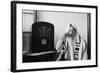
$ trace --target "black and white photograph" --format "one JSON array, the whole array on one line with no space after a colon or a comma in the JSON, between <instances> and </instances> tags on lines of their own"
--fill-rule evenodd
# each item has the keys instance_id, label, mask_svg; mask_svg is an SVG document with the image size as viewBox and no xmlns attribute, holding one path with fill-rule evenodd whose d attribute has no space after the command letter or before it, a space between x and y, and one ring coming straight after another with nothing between
<instances>
[{"instance_id":1,"label":"black and white photograph","mask_svg":"<svg viewBox=\"0 0 100 73\"><path fill-rule=\"evenodd\" d=\"M96 35L97 21L97 13L96 11L97 7L95 6L75 5L60 4L44 3L32 2L28 2L12 1L12 39L14 39L17 41L12 41L13 45L11 51L12 49L12 71L21 71L40 70L59 69L75 68L90 67L96 67L97 65L97 56L96 52L97 52L96 40L97 34Z\"/></svg>"},{"instance_id":2,"label":"black and white photograph","mask_svg":"<svg viewBox=\"0 0 100 73\"><path fill-rule=\"evenodd\" d=\"M82 60L86 60L91 59L90 50L91 50L90 45L90 41L91 40L87 41L91 35L88 36L89 31L90 27L90 15L89 13L85 13L63 12L47 11L37 10L22 10L22 17L23 22L22 27L22 31L23 49L23 62L34 62L51 61L63 61Z\"/></svg>"}]
</instances>

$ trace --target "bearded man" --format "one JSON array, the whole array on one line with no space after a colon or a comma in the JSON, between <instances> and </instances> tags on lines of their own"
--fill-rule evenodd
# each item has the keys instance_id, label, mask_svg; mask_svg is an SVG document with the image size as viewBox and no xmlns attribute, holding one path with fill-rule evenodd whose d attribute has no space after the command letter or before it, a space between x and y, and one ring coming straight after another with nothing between
<instances>
[{"instance_id":1,"label":"bearded man","mask_svg":"<svg viewBox=\"0 0 100 73\"><path fill-rule=\"evenodd\" d=\"M83 40L81 36L79 34L77 28L73 25L71 24L67 26L66 31L64 35L61 39L59 39L57 43L56 48L58 54L57 57L57 61L66 60L72 61L73 60L87 60L88 59L87 54L87 48L85 40Z\"/></svg>"}]
</instances>

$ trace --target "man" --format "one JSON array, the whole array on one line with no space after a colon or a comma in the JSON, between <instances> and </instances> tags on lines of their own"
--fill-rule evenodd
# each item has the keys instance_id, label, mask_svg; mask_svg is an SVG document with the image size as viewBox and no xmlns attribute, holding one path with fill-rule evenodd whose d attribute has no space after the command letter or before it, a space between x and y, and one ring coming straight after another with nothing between
<instances>
[{"instance_id":1,"label":"man","mask_svg":"<svg viewBox=\"0 0 100 73\"><path fill-rule=\"evenodd\" d=\"M72 60L70 61L75 60L87 60L88 59L87 56L87 48L85 40L82 39L77 30L75 26L71 24L67 26L66 31L63 37L59 40L58 41L56 47L58 55L57 57L57 61L64 60Z\"/></svg>"}]
</instances>

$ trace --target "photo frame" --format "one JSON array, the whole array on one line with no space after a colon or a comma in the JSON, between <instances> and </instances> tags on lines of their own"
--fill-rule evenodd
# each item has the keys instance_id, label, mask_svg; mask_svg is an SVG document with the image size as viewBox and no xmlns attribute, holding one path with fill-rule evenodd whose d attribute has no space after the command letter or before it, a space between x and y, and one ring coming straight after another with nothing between
<instances>
[{"instance_id":1,"label":"photo frame","mask_svg":"<svg viewBox=\"0 0 100 73\"><path fill-rule=\"evenodd\" d=\"M97 40L97 32L98 12L98 8L97 6L83 5L66 4L48 3L36 2L18 1L12 1L11 4L11 72L32 71L46 70L63 69L80 68L97 67L98 63L97 54ZM80 36L82 36L86 43L85 46L87 47L85 57L82 61L83 56L82 58L81 56L79 60L78 60L72 59L74 58L67 60L65 59L61 61L57 61L58 57L57 43L60 38L62 38L62 35L66 33L64 32L70 29L65 27L67 26L65 25L70 24L70 26L75 26L79 32ZM84 55L84 51L85 53L84 49L82 54L81 52L81 55ZM73 54L70 51L71 55ZM83 41L82 45L84 43ZM63 55L62 53L61 57ZM65 53L64 56L65 58Z\"/></svg>"}]
</instances>

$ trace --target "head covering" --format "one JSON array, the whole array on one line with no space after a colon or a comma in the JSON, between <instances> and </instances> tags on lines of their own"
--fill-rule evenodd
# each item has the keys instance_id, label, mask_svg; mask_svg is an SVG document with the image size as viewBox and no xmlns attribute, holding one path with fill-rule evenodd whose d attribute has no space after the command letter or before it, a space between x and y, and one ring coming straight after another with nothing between
<instances>
[{"instance_id":1,"label":"head covering","mask_svg":"<svg viewBox=\"0 0 100 73\"><path fill-rule=\"evenodd\" d=\"M72 24L68 24L66 28L65 33L67 33L68 32L70 27L72 27L76 29L77 31L76 25L73 24L72 26Z\"/></svg>"}]
</instances>

